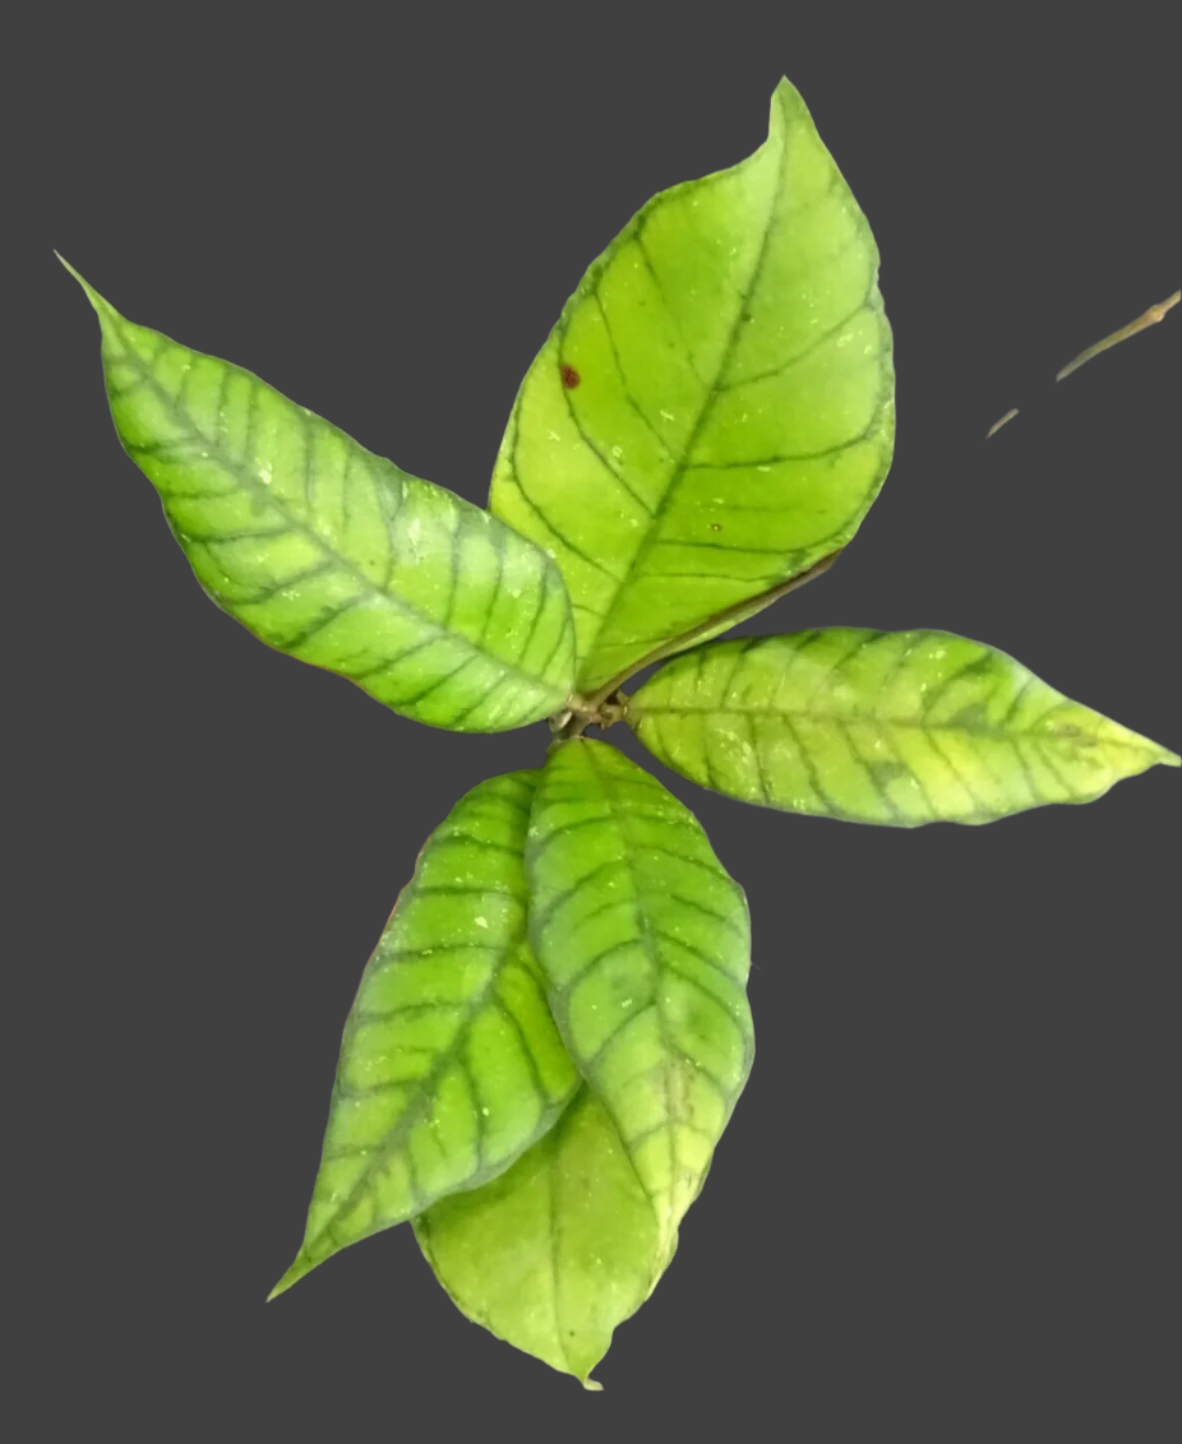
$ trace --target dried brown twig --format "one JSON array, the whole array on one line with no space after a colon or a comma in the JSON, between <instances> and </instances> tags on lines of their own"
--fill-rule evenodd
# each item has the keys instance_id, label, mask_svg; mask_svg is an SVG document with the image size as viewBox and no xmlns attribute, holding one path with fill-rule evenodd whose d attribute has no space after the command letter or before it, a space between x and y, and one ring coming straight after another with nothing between
<instances>
[{"instance_id":1,"label":"dried brown twig","mask_svg":"<svg viewBox=\"0 0 1182 1444\"><path fill-rule=\"evenodd\" d=\"M1098 354L1145 329L1162 321L1169 310L1182 301L1182 290L1176 292L1164 301L1151 307L1137 319L1084 350L1057 373L1055 381L1060 381ZM986 440L991 437L1018 414L1018 408L1012 408L988 430Z\"/></svg>"},{"instance_id":2,"label":"dried brown twig","mask_svg":"<svg viewBox=\"0 0 1182 1444\"><path fill-rule=\"evenodd\" d=\"M992 436L1006 424L1020 413L1018 408L1012 408L989 429L986 439Z\"/></svg>"},{"instance_id":3,"label":"dried brown twig","mask_svg":"<svg viewBox=\"0 0 1182 1444\"><path fill-rule=\"evenodd\" d=\"M1167 312L1182 299L1182 291L1177 291L1166 300L1149 308L1142 316L1083 351L1057 373L1056 380L1061 380L1101 352L1163 320Z\"/></svg>"}]
</instances>

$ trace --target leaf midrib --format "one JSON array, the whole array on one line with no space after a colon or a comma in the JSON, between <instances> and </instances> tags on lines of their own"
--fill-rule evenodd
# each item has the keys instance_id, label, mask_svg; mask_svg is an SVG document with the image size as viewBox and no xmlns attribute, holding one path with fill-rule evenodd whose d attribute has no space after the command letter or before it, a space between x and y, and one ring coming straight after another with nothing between
<instances>
[{"instance_id":1,"label":"leaf midrib","mask_svg":"<svg viewBox=\"0 0 1182 1444\"><path fill-rule=\"evenodd\" d=\"M475 1021L495 990L505 968L513 961L526 932L527 900L519 888L516 895L522 909L522 921L515 935L502 948L490 942L487 949L496 955L490 962L489 976L478 992L461 1008L462 1017L452 1040L440 1053L427 1074L411 1083L416 1093L369 1161L347 1195L315 1235L302 1243L300 1253L308 1257L311 1245L322 1238L361 1201L376 1171L409 1146L409 1137L433 1102L439 1081L453 1064L459 1063L465 1074L476 1106L475 1083L461 1055ZM408 913L420 891L414 887L430 845L431 851L463 834L443 832L438 828L420 854L415 877L405 889ZM491 1177L485 1165L454 1192L472 1188ZM355 1029L364 1024L367 1015L350 1014L347 1036L342 1046L342 1056ZM543 1114L552 1107L542 1092ZM418 1196L418 1186L411 1181L411 1194ZM371 1232L393 1225L388 1222L377 1225ZM478 1132L482 1132L482 1123L477 1119Z\"/></svg>"},{"instance_id":2,"label":"leaf midrib","mask_svg":"<svg viewBox=\"0 0 1182 1444\"><path fill-rule=\"evenodd\" d=\"M598 765L595 752L587 748L586 752L610 812L611 817L625 845L621 849L621 858L632 881L634 896L634 914L644 948L652 963L659 982L668 969L664 965L659 932L652 925L643 902L646 891L635 863L631 832L632 809L626 799L622 808L615 800L614 778ZM633 1160L633 1144L625 1142L622 1128L612 1116L612 1121L642 1189L652 1205L663 1241L667 1230L677 1228L672 1219L672 1203L678 1192L678 1181L685 1173L678 1146L676 1129L680 1120L673 1103L671 1071L665 1060L660 1064L666 1114L665 1128L668 1134L671 1171L670 1187L655 1196L640 1176ZM675 1056L683 1059L697 1072L697 1062L671 1039L659 989L653 1003L657 1016L660 1040L670 1060ZM667 1192L669 1196L663 1207L666 1218L662 1219L656 1200Z\"/></svg>"},{"instance_id":3,"label":"leaf midrib","mask_svg":"<svg viewBox=\"0 0 1182 1444\"><path fill-rule=\"evenodd\" d=\"M491 962L489 977L478 993L462 1009L462 1019L451 1042L441 1050L429 1071L421 1078L410 1082L415 1094L379 1146L373 1150L373 1160L367 1159L360 1175L345 1198L313 1236L305 1240L300 1251L308 1256L311 1246L323 1238L358 1204L371 1185L374 1173L408 1148L410 1135L423 1118L434 1099L437 1085L453 1064L462 1063L461 1054L476 1017L485 1005L514 949L511 945L502 951L500 958ZM484 1180L483 1169L478 1169L473 1178L457 1188L469 1188ZM378 1222L376 1218L370 1232L381 1230L405 1219ZM417 1205L419 1189L409 1177L412 1170L408 1170L412 1203Z\"/></svg>"},{"instance_id":4,"label":"leaf midrib","mask_svg":"<svg viewBox=\"0 0 1182 1444\"><path fill-rule=\"evenodd\" d=\"M721 380L726 375L738 343L748 305L762 275L772 234L779 216L782 197L789 120L785 116L779 134L780 152L775 185L760 244L760 249L747 284L740 292L740 299L724 349L698 415L671 474L667 485L653 512L644 538L629 562L596 632L588 660L592 659L599 649L601 637L609 633L610 625L635 575L655 544L661 522L673 500L689 466L689 460L722 392ZM643 224L638 221L635 234L639 241Z\"/></svg>"},{"instance_id":5,"label":"leaf midrib","mask_svg":"<svg viewBox=\"0 0 1182 1444\"><path fill-rule=\"evenodd\" d=\"M658 704L640 706L633 711L631 719L641 726L648 716L757 717L847 726L861 724L924 732L948 732L1000 741L1028 738L1043 741L1082 742L1086 745L1119 747L1134 751L1154 750L1138 742L1115 738L1093 738L1082 732L1072 735L1037 730L1033 727L1002 730L955 723L954 719L926 724L922 719L896 719L864 714L844 716L831 712L818 712L805 708L780 707L690 706Z\"/></svg>"}]
</instances>

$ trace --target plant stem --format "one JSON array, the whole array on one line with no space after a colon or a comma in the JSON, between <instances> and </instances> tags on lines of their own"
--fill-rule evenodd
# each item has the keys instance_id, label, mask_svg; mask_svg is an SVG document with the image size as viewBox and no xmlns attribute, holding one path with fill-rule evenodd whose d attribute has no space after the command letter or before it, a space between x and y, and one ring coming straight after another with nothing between
<instances>
[{"instance_id":1,"label":"plant stem","mask_svg":"<svg viewBox=\"0 0 1182 1444\"><path fill-rule=\"evenodd\" d=\"M627 680L648 666L688 647L718 628L743 620L824 573L833 565L844 549L839 548L800 574L758 595L724 609L652 650L622 670L586 699L575 693L570 700L570 712L555 734L560 740L580 736L587 726L593 724L609 726L623 717L625 697L617 704L611 700Z\"/></svg>"},{"instance_id":2,"label":"plant stem","mask_svg":"<svg viewBox=\"0 0 1182 1444\"><path fill-rule=\"evenodd\" d=\"M662 644L631 664L606 683L588 699L587 706L594 710L631 677L649 665L677 652L684 650L713 630L728 623L742 620L819 576L829 569L845 548L840 548L791 580L781 583L762 594L724 609L692 628Z\"/></svg>"}]
</instances>

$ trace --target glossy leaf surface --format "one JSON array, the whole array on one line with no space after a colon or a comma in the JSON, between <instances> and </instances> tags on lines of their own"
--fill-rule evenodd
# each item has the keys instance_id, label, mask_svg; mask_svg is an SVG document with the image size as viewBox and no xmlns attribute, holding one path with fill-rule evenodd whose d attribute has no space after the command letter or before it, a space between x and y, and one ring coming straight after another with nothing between
<instances>
[{"instance_id":1,"label":"glossy leaf surface","mask_svg":"<svg viewBox=\"0 0 1182 1444\"><path fill-rule=\"evenodd\" d=\"M555 566L539 549L489 514L440 487L411 477L241 368L178 345L156 332L128 322L79 278L101 321L106 385L116 429L126 450L161 495L167 519L203 587L218 605L275 649L346 676L384 704L416 720L457 731L497 731L538 720L562 706L573 680L574 640L568 597Z\"/></svg>"},{"instance_id":2,"label":"glossy leaf surface","mask_svg":"<svg viewBox=\"0 0 1182 1444\"><path fill-rule=\"evenodd\" d=\"M597 1388L587 1377L609 1348L614 1328L644 1303L666 1261L660 1245L656 1217L604 1105L585 1086L552 1130L500 1178L478 1190L445 1198L414 1222L419 1244L439 1279L464 1314L514 1346Z\"/></svg>"},{"instance_id":3,"label":"glossy leaf surface","mask_svg":"<svg viewBox=\"0 0 1182 1444\"><path fill-rule=\"evenodd\" d=\"M850 539L885 478L894 442L892 342L877 284L878 253L869 228L795 89L784 80L773 95L769 139L753 156L729 170L672 188L651 200L587 272L521 387L495 468L491 509L557 557L574 603L581 691L592 691L663 641L808 569Z\"/></svg>"},{"instance_id":4,"label":"glossy leaf surface","mask_svg":"<svg viewBox=\"0 0 1182 1444\"><path fill-rule=\"evenodd\" d=\"M692 781L741 800L788 810L862 822L910 827L938 820L980 824L1046 803L1092 801L1120 780L1158 763L1179 766L1178 756L1056 692L1008 655L967 639L936 631L883 632L839 628L714 643L673 659L629 699L629 719L642 742L661 761Z\"/></svg>"},{"instance_id":5,"label":"glossy leaf surface","mask_svg":"<svg viewBox=\"0 0 1182 1444\"><path fill-rule=\"evenodd\" d=\"M430 838L368 965L345 1030L322 1157L300 1253L274 1292L281 1292L341 1248L417 1214L449 1192L476 1187L497 1175L549 1129L579 1084L548 1009L541 977L525 936L527 900L522 851L537 772L519 772L484 782L466 794Z\"/></svg>"},{"instance_id":6,"label":"glossy leaf surface","mask_svg":"<svg viewBox=\"0 0 1182 1444\"><path fill-rule=\"evenodd\" d=\"M552 748L537 788L525 856L531 895L529 933L547 982L550 1004L576 1066L606 1106L657 1212L663 1246L671 1249L677 1225L702 1185L713 1151L752 1066L753 1030L745 988L750 959L749 921L744 893L722 868L694 815L654 779L608 744L578 739Z\"/></svg>"}]
</instances>

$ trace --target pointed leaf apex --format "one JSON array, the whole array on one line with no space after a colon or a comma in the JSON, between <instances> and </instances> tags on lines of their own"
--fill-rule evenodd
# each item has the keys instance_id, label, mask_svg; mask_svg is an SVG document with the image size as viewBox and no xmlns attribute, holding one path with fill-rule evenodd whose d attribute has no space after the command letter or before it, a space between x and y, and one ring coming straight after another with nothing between
<instances>
[{"instance_id":1,"label":"pointed leaf apex","mask_svg":"<svg viewBox=\"0 0 1182 1444\"><path fill-rule=\"evenodd\" d=\"M782 126L799 115L804 108L803 98L798 90L787 77L781 77L773 93L771 107L770 135L775 135Z\"/></svg>"},{"instance_id":2,"label":"pointed leaf apex","mask_svg":"<svg viewBox=\"0 0 1182 1444\"><path fill-rule=\"evenodd\" d=\"M266 1301L270 1302L285 1292L302 1279L314 1266L307 1259L302 1250L297 1258L276 1284L268 1295Z\"/></svg>"},{"instance_id":3,"label":"pointed leaf apex","mask_svg":"<svg viewBox=\"0 0 1182 1444\"><path fill-rule=\"evenodd\" d=\"M1174 767L1182 766L1182 757L1156 741L1099 714L1092 712L1101 735L1111 742L1139 755L1144 759L1139 766L1130 763L1128 775L1133 776L1155 765Z\"/></svg>"},{"instance_id":4,"label":"pointed leaf apex","mask_svg":"<svg viewBox=\"0 0 1182 1444\"><path fill-rule=\"evenodd\" d=\"M116 314L113 308L60 253L54 250L55 255L66 270L80 285L101 320L104 316Z\"/></svg>"}]
</instances>

